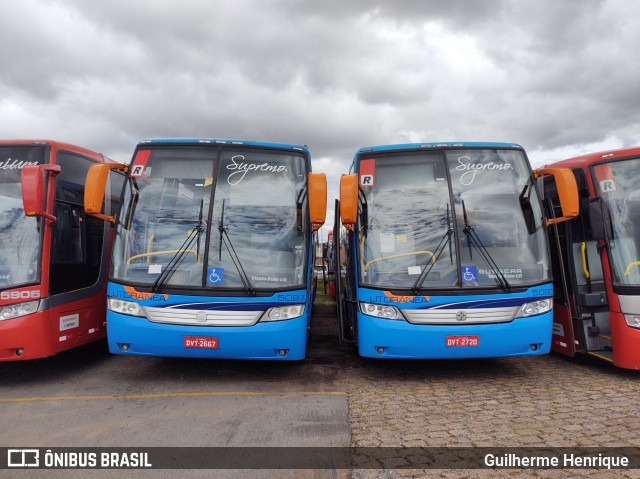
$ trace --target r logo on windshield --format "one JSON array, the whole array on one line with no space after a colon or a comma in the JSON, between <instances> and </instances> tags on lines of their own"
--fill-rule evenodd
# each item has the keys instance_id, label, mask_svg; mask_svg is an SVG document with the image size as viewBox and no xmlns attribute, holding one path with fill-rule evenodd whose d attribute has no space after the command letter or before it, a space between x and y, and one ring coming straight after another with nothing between
<instances>
[{"instance_id":1,"label":"r logo on windshield","mask_svg":"<svg viewBox=\"0 0 640 479\"><path fill-rule=\"evenodd\" d=\"M375 186L375 160L371 159L361 160L360 167L360 186L365 187L371 187Z\"/></svg>"},{"instance_id":2,"label":"r logo on windshield","mask_svg":"<svg viewBox=\"0 0 640 479\"><path fill-rule=\"evenodd\" d=\"M602 193L606 193L618 191L615 183L614 180L608 179L607 180L603 180L599 182L600 189Z\"/></svg>"}]
</instances>

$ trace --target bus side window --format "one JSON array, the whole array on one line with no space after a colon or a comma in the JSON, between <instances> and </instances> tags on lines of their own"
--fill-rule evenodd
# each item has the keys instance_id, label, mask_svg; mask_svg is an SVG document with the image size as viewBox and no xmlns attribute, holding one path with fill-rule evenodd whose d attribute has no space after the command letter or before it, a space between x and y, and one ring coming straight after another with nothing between
<instances>
[{"instance_id":1,"label":"bus side window","mask_svg":"<svg viewBox=\"0 0 640 479\"><path fill-rule=\"evenodd\" d=\"M53 232L52 243L52 263L77 263L82 261L83 248L82 247L82 237L83 239L81 212L80 208L71 204L57 203L54 209L54 213L57 219Z\"/></svg>"},{"instance_id":2,"label":"bus side window","mask_svg":"<svg viewBox=\"0 0 640 479\"><path fill-rule=\"evenodd\" d=\"M50 288L52 294L58 294L92 286L98 279L101 264L104 235L104 224L102 220L86 215L83 208L85 180L89 167L94 163L87 158L59 150L55 162L61 166L61 173L56 177L55 214L58 218L52 229L52 236Z\"/></svg>"},{"instance_id":3,"label":"bus side window","mask_svg":"<svg viewBox=\"0 0 640 479\"><path fill-rule=\"evenodd\" d=\"M584 170L580 168L573 169L578 189L580 205L579 215L576 218L574 227L572 230L572 241L577 242L588 241L592 240L589 212L589 206L590 196L586 176Z\"/></svg>"}]
</instances>

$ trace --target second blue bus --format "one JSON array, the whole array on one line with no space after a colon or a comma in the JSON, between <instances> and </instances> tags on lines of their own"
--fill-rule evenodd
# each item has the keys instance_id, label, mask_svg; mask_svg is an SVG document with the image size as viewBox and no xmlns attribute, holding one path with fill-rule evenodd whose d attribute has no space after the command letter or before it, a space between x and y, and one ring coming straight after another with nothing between
<instances>
[{"instance_id":1,"label":"second blue bus","mask_svg":"<svg viewBox=\"0 0 640 479\"><path fill-rule=\"evenodd\" d=\"M357 150L353 166L355 174L342 176L339 209L342 222L348 231L345 236L337 219L334 228L335 271L345 271L335 277L341 340L356 342L360 356L379 358L460 358L548 354L551 345L553 288L546 233L547 224L564 220L577 215L577 193L575 181L569 171L560 169L532 171L524 149L520 145L501 143L427 143L368 147ZM561 193L560 217L546 219L541 202L537 177L552 175Z\"/></svg>"}]
</instances>

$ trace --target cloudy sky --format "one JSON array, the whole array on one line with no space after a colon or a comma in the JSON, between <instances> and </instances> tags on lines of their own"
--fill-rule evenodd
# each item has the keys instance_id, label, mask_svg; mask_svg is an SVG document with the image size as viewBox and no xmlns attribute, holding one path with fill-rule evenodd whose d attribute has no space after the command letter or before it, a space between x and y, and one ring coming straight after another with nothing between
<instances>
[{"instance_id":1,"label":"cloudy sky","mask_svg":"<svg viewBox=\"0 0 640 479\"><path fill-rule=\"evenodd\" d=\"M328 173L331 218L333 205L340 173L346 173L356 148L368 145L430 141L502 141L523 144L535 165L581 153L640 144L640 27L640 3L635 0L400 0L384 2L359 0L190 0L174 1L0 0L0 125L2 138L50 138L71 142L100 151L118 161L128 162L135 145L141 139L159 137L209 137L264 140L308 145L312 151L314 171Z\"/></svg>"}]
</instances>

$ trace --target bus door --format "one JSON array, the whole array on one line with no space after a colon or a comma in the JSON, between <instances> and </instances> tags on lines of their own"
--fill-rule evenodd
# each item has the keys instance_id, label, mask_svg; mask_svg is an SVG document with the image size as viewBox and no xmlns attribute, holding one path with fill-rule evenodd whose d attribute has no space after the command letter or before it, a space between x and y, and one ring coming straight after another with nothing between
<instances>
[{"instance_id":1,"label":"bus door","mask_svg":"<svg viewBox=\"0 0 640 479\"><path fill-rule=\"evenodd\" d=\"M611 359L611 330L609 320L609 312L606 289L601 259L597 242L590 233L588 208L583 211L571 227L571 251L573 274L575 281L575 293L576 325L581 331L578 348L588 352L596 352L600 355Z\"/></svg>"},{"instance_id":2,"label":"bus door","mask_svg":"<svg viewBox=\"0 0 640 479\"><path fill-rule=\"evenodd\" d=\"M336 305L336 313L338 321L338 329L339 343L342 344L347 337L348 329L345 323L345 314L343 301L344 293L343 287L344 279L341 274L340 233L341 228L340 217L340 201L336 199L334 211L334 222L331 239L333 245L332 247L333 253L329 259L332 263L329 270L333 269L334 288Z\"/></svg>"},{"instance_id":3,"label":"bus door","mask_svg":"<svg viewBox=\"0 0 640 479\"><path fill-rule=\"evenodd\" d=\"M342 225L355 225L357 215L361 216L361 224L366 224L367 206L361 201L363 197L360 194L357 175L342 175L340 182L340 200L335 202L335 218L333 234L334 252L335 283L337 310L340 330L339 334L340 342L348 342L355 343L357 339L357 288L355 254L357 248L354 230L349 230L354 226L346 226L346 231Z\"/></svg>"},{"instance_id":4,"label":"bus door","mask_svg":"<svg viewBox=\"0 0 640 479\"><path fill-rule=\"evenodd\" d=\"M593 235L591 221L592 209L585 171L579 168L574 170L581 200L579 215L574 219L563 224L555 225L552 231L552 257L554 269L555 296L554 313L553 347L556 351L570 355L580 352L586 352L608 360L612 358L611 332L605 280L598 241Z\"/></svg>"}]
</instances>

